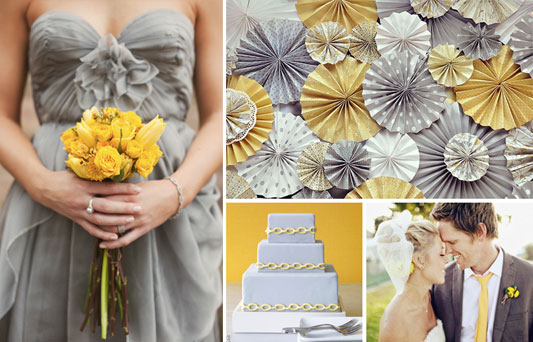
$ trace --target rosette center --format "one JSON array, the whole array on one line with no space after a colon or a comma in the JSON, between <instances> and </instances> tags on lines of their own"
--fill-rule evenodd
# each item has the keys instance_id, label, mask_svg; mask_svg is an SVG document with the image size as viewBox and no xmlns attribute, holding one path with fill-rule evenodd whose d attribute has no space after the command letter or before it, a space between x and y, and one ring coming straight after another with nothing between
<instances>
[{"instance_id":1,"label":"rosette center","mask_svg":"<svg viewBox=\"0 0 533 342\"><path fill-rule=\"evenodd\" d=\"M229 88L226 91L226 100L227 98L226 107L226 144L229 145L237 141L243 140L256 123L257 107L256 105L245 92L240 91Z\"/></svg>"},{"instance_id":2,"label":"rosette center","mask_svg":"<svg viewBox=\"0 0 533 342\"><path fill-rule=\"evenodd\" d=\"M474 135L467 133L459 133L452 137L448 142L445 148L444 155L444 161L449 172L455 177L463 181L474 181L478 180L485 175L489 167L489 155L488 150L484 143Z\"/></svg>"}]
</instances>

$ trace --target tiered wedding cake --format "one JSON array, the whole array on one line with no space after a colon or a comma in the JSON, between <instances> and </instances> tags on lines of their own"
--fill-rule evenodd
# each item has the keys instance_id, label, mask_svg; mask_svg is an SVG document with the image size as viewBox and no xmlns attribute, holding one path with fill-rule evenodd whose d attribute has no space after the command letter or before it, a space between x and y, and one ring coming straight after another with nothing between
<instances>
[{"instance_id":1,"label":"tiered wedding cake","mask_svg":"<svg viewBox=\"0 0 533 342\"><path fill-rule=\"evenodd\" d=\"M320 241L315 241L315 218L313 214L269 214L267 233L268 239L260 242L258 246L258 262L250 266L243 276L243 293L242 310L257 312L289 312L294 311L317 312L334 312L339 311L337 274L333 266L324 264L324 244Z\"/></svg>"}]
</instances>

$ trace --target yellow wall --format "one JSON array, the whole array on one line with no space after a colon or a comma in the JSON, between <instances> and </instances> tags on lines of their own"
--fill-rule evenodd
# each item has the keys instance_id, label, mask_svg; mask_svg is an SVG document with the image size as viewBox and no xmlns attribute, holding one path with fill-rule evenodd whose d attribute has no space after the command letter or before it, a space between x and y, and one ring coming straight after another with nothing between
<instances>
[{"instance_id":1,"label":"yellow wall","mask_svg":"<svg viewBox=\"0 0 533 342\"><path fill-rule=\"evenodd\" d=\"M268 213L313 213L315 217L315 226L317 227L316 240L322 240L325 246L325 263L333 264L338 274L340 282L353 282L362 283L362 205L358 203L226 203L226 247L226 268L227 282L241 282L242 275L249 266L257 261L257 246L260 241L266 238L265 230L268 225Z\"/></svg>"}]
</instances>

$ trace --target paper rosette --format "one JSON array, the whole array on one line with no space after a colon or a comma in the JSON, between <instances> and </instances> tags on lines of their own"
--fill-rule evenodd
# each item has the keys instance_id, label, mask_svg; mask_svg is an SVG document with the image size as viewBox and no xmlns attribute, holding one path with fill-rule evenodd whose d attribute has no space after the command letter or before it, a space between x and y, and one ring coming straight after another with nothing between
<instances>
[{"instance_id":1,"label":"paper rosette","mask_svg":"<svg viewBox=\"0 0 533 342\"><path fill-rule=\"evenodd\" d=\"M328 191L318 191L312 190L308 188L303 188L303 189L292 196L293 199L332 199L332 197L329 193Z\"/></svg>"},{"instance_id":2,"label":"paper rosette","mask_svg":"<svg viewBox=\"0 0 533 342\"><path fill-rule=\"evenodd\" d=\"M396 54L407 51L414 55L425 56L427 51L431 47L430 40L431 35L427 28L427 24L421 20L417 15L403 12L401 13L394 13L388 17L383 19L377 29L376 41L378 50L382 55L391 53Z\"/></svg>"},{"instance_id":3,"label":"paper rosette","mask_svg":"<svg viewBox=\"0 0 533 342\"><path fill-rule=\"evenodd\" d=\"M243 76L232 76L227 78L226 88L245 93L256 107L255 124L242 139L234 142L226 146L226 163L229 165L234 165L238 162L246 160L249 156L254 154L260 149L263 142L267 140L272 127L272 123L274 119L274 112L271 101L265 89L255 81ZM227 111L226 116L231 118L234 113L231 111Z\"/></svg>"},{"instance_id":4,"label":"paper rosette","mask_svg":"<svg viewBox=\"0 0 533 342\"><path fill-rule=\"evenodd\" d=\"M226 51L226 76L230 76L232 74L233 70L236 66L237 59L235 55L228 49Z\"/></svg>"},{"instance_id":5,"label":"paper rosette","mask_svg":"<svg viewBox=\"0 0 533 342\"><path fill-rule=\"evenodd\" d=\"M525 199L532 199L533 197L533 181L529 181L521 186L522 187L514 187L512 193L507 195L506 198Z\"/></svg>"},{"instance_id":6,"label":"paper rosette","mask_svg":"<svg viewBox=\"0 0 533 342\"><path fill-rule=\"evenodd\" d=\"M477 23L483 22L489 24L501 23L503 21L518 9L524 0L456 0L452 6L455 9L464 17L473 19Z\"/></svg>"},{"instance_id":7,"label":"paper rosette","mask_svg":"<svg viewBox=\"0 0 533 342\"><path fill-rule=\"evenodd\" d=\"M472 59L479 59L486 60L498 54L500 50L501 44L499 40L499 36L494 33L495 28L491 28L484 24L480 24L472 25L468 22L460 31L457 37L457 46L464 52L466 56Z\"/></svg>"},{"instance_id":8,"label":"paper rosette","mask_svg":"<svg viewBox=\"0 0 533 342\"><path fill-rule=\"evenodd\" d=\"M439 120L430 127L418 133L410 135L417 145L420 153L420 164L418 172L411 182L422 190L427 198L502 198L512 191L513 183L511 174L506 167L506 162L503 154L506 132L502 130L495 131L489 128L478 125L469 117L464 114L458 102L451 105L447 104ZM444 161L445 148L453 137L463 133L468 133L480 140L488 150L489 156L489 166L485 175L476 181L462 181L451 174Z\"/></svg>"},{"instance_id":9,"label":"paper rosette","mask_svg":"<svg viewBox=\"0 0 533 342\"><path fill-rule=\"evenodd\" d=\"M241 45L237 50L237 60L235 72L251 78L263 85L274 103L287 103L299 100L302 86L308 74L313 71L318 63L309 56L305 46L305 37L307 30L302 23L289 20L275 19L261 24L249 31L245 39L241 40Z\"/></svg>"},{"instance_id":10,"label":"paper rosette","mask_svg":"<svg viewBox=\"0 0 533 342\"><path fill-rule=\"evenodd\" d=\"M424 194L417 187L401 179L390 177L376 177L368 180L347 194L345 198L348 199L424 199Z\"/></svg>"},{"instance_id":11,"label":"paper rosette","mask_svg":"<svg viewBox=\"0 0 533 342\"><path fill-rule=\"evenodd\" d=\"M363 92L364 102L371 115L380 125L385 127L390 131L403 133L419 131L430 126L439 116L444 107L444 101L446 100L445 87L436 83L427 69L426 59L405 52L398 54L390 54L382 56L370 66L363 83Z\"/></svg>"},{"instance_id":12,"label":"paper rosette","mask_svg":"<svg viewBox=\"0 0 533 342\"><path fill-rule=\"evenodd\" d=\"M324 171L324 158L330 144L322 142L317 142L306 147L299 157L297 163L297 171L298 177L305 186L313 190L321 191L326 190L332 187L332 184L328 181Z\"/></svg>"},{"instance_id":13,"label":"paper rosette","mask_svg":"<svg viewBox=\"0 0 533 342\"><path fill-rule=\"evenodd\" d=\"M533 1L529 0L523 3L518 10L501 23L495 25L495 33L500 36L500 41L505 44L508 44L511 34L515 31L517 23L522 20L523 16L531 16L533 11Z\"/></svg>"},{"instance_id":14,"label":"paper rosette","mask_svg":"<svg viewBox=\"0 0 533 342\"><path fill-rule=\"evenodd\" d=\"M362 144L352 141L343 140L329 146L328 150L324 159L324 168L326 176L331 183L336 187L343 189L352 189L358 186L368 178L370 166L370 159L368 153Z\"/></svg>"},{"instance_id":15,"label":"paper rosette","mask_svg":"<svg viewBox=\"0 0 533 342\"><path fill-rule=\"evenodd\" d=\"M248 183L243 178L233 171L227 170L226 173L226 198L231 199L253 199L257 198L256 194L253 191Z\"/></svg>"},{"instance_id":16,"label":"paper rosette","mask_svg":"<svg viewBox=\"0 0 533 342\"><path fill-rule=\"evenodd\" d=\"M323 22L332 21L337 22L342 25L349 31L358 24L365 21L377 21L376 5L375 0L298 0L296 7L301 20L308 28L312 27L319 23Z\"/></svg>"},{"instance_id":17,"label":"paper rosette","mask_svg":"<svg viewBox=\"0 0 533 342\"><path fill-rule=\"evenodd\" d=\"M408 182L413 178L417 171L419 166L419 152L417 147L413 140L406 134L393 133L386 130L383 130L367 141L365 147L371 160L370 171L370 178L385 176L403 179Z\"/></svg>"},{"instance_id":18,"label":"paper rosette","mask_svg":"<svg viewBox=\"0 0 533 342\"><path fill-rule=\"evenodd\" d=\"M516 30L512 33L509 45L513 52L513 58L517 64L521 66L521 71L528 73L533 77L533 16L527 15L516 26Z\"/></svg>"},{"instance_id":19,"label":"paper rosette","mask_svg":"<svg viewBox=\"0 0 533 342\"><path fill-rule=\"evenodd\" d=\"M229 88L226 88L226 145L230 145L233 143L244 139L249 132L255 125L256 121L257 107L255 104L245 92Z\"/></svg>"},{"instance_id":20,"label":"paper rosette","mask_svg":"<svg viewBox=\"0 0 533 342\"><path fill-rule=\"evenodd\" d=\"M290 196L304 187L298 177L296 168L298 158L302 151L309 145L320 140L309 129L301 118L288 113L276 112L273 130L271 132L269 138L255 155L251 156L245 161L235 165L239 175L243 177L250 185L256 194L270 198Z\"/></svg>"},{"instance_id":21,"label":"paper rosette","mask_svg":"<svg viewBox=\"0 0 533 342\"><path fill-rule=\"evenodd\" d=\"M394 13L407 12L411 14L415 13L411 5L411 0L376 0L377 12L380 19L381 20L389 16Z\"/></svg>"},{"instance_id":22,"label":"paper rosette","mask_svg":"<svg viewBox=\"0 0 533 342\"><path fill-rule=\"evenodd\" d=\"M523 126L510 130L506 138L505 156L507 161L507 167L511 172L516 185L521 186L527 182L533 181L533 120Z\"/></svg>"},{"instance_id":23,"label":"paper rosette","mask_svg":"<svg viewBox=\"0 0 533 342\"><path fill-rule=\"evenodd\" d=\"M258 24L275 18L284 19L299 20L299 18L294 5L284 0L271 0L267 1L261 0L227 0L226 7L226 36L227 48L233 51L238 47L242 38L244 38L249 30L255 28Z\"/></svg>"},{"instance_id":24,"label":"paper rosette","mask_svg":"<svg viewBox=\"0 0 533 342\"><path fill-rule=\"evenodd\" d=\"M348 52L350 44L350 39L345 28L336 22L324 22L316 25L307 32L305 43L307 51L312 58L322 64L335 64L344 59Z\"/></svg>"},{"instance_id":25,"label":"paper rosette","mask_svg":"<svg viewBox=\"0 0 533 342\"><path fill-rule=\"evenodd\" d=\"M458 133L451 138L445 146L444 155L444 161L449 172L454 176L460 180L469 182L478 180L485 175L488 169L490 156L487 148L483 142L475 136L469 133Z\"/></svg>"},{"instance_id":26,"label":"paper rosette","mask_svg":"<svg viewBox=\"0 0 533 342\"><path fill-rule=\"evenodd\" d=\"M335 65L319 65L309 76L304 84L300 101L302 108L302 115L312 131L324 140L332 142L347 140L363 141L374 135L380 130L380 126L371 118L365 106L362 95L362 82L370 65L358 61L348 56L345 60Z\"/></svg>"},{"instance_id":27,"label":"paper rosette","mask_svg":"<svg viewBox=\"0 0 533 342\"><path fill-rule=\"evenodd\" d=\"M422 17L431 18L439 17L443 15L450 9L452 5L454 0L411 0L411 5L416 13L422 16Z\"/></svg>"},{"instance_id":28,"label":"paper rosette","mask_svg":"<svg viewBox=\"0 0 533 342\"><path fill-rule=\"evenodd\" d=\"M533 119L533 81L529 74L521 72L519 66L512 60L512 51L504 44L498 55L487 61L474 60L474 71L470 79L465 83L454 88L457 100L462 106L465 113L473 118L475 122L485 126L489 126L495 130L503 128L507 130L520 126Z\"/></svg>"},{"instance_id":29,"label":"paper rosette","mask_svg":"<svg viewBox=\"0 0 533 342\"><path fill-rule=\"evenodd\" d=\"M449 87L453 87L465 83L471 76L473 72L473 61L464 56L461 52L452 45L445 44L447 45L440 45L430 51L428 62L428 68L434 80L438 83Z\"/></svg>"},{"instance_id":30,"label":"paper rosette","mask_svg":"<svg viewBox=\"0 0 533 342\"><path fill-rule=\"evenodd\" d=\"M434 18L422 18L426 23L431 34L431 46L434 47L448 43L457 46L457 38L461 29L468 23L473 23L472 19L463 18L457 11L450 9L447 13L440 17Z\"/></svg>"},{"instance_id":31,"label":"paper rosette","mask_svg":"<svg viewBox=\"0 0 533 342\"><path fill-rule=\"evenodd\" d=\"M350 37L350 52L353 57L362 62L370 64L379 58L380 54L377 49L377 45L375 40L378 25L377 22L363 22L352 29Z\"/></svg>"}]
</instances>

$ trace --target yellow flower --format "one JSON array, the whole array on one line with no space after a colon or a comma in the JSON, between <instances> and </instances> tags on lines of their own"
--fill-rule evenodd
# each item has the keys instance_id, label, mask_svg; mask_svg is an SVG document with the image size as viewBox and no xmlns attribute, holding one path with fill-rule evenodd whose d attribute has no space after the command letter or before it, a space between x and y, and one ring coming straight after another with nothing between
<instances>
[{"instance_id":1,"label":"yellow flower","mask_svg":"<svg viewBox=\"0 0 533 342\"><path fill-rule=\"evenodd\" d=\"M162 134L166 125L163 121L163 119L160 119L158 116L152 120L141 128L134 139L138 141L146 148L155 144Z\"/></svg>"},{"instance_id":2,"label":"yellow flower","mask_svg":"<svg viewBox=\"0 0 533 342\"><path fill-rule=\"evenodd\" d=\"M514 294L514 298L517 298L518 297L520 292L517 290L516 290Z\"/></svg>"},{"instance_id":3,"label":"yellow flower","mask_svg":"<svg viewBox=\"0 0 533 342\"><path fill-rule=\"evenodd\" d=\"M143 147L138 141L134 140L133 140L129 142L127 146L126 153L132 158L138 158L143 151Z\"/></svg>"},{"instance_id":4,"label":"yellow flower","mask_svg":"<svg viewBox=\"0 0 533 342\"><path fill-rule=\"evenodd\" d=\"M106 177L100 168L96 166L94 160L96 158L92 157L89 161L87 165L87 179L94 181L101 181L105 179Z\"/></svg>"},{"instance_id":5,"label":"yellow flower","mask_svg":"<svg viewBox=\"0 0 533 342\"><path fill-rule=\"evenodd\" d=\"M134 138L136 130L136 126L127 120L123 118L115 118L111 123L111 127L113 135L113 139L114 143L118 146L118 142L121 141L121 144L123 151L126 150L128 143Z\"/></svg>"},{"instance_id":6,"label":"yellow flower","mask_svg":"<svg viewBox=\"0 0 533 342\"><path fill-rule=\"evenodd\" d=\"M66 142L77 138L77 135L75 130L74 127L70 128L61 134L61 141Z\"/></svg>"},{"instance_id":7,"label":"yellow flower","mask_svg":"<svg viewBox=\"0 0 533 342\"><path fill-rule=\"evenodd\" d=\"M78 133L79 138L89 147L94 147L96 143L96 139L93 135L93 131L91 127L82 119L81 121L76 124L76 129Z\"/></svg>"},{"instance_id":8,"label":"yellow flower","mask_svg":"<svg viewBox=\"0 0 533 342\"><path fill-rule=\"evenodd\" d=\"M84 121L89 123L90 122L94 121L99 115L99 111L98 111L97 107L93 106L92 108L84 111L82 117Z\"/></svg>"},{"instance_id":9,"label":"yellow flower","mask_svg":"<svg viewBox=\"0 0 533 342\"><path fill-rule=\"evenodd\" d=\"M153 163L152 156L146 151L142 153L141 154L135 164L136 171L143 177L146 179L153 170Z\"/></svg>"},{"instance_id":10,"label":"yellow flower","mask_svg":"<svg viewBox=\"0 0 533 342\"><path fill-rule=\"evenodd\" d=\"M122 163L122 158L116 149L110 146L105 146L98 150L95 156L94 161L95 166L99 168L102 172L105 177L112 177L120 174L121 167Z\"/></svg>"},{"instance_id":11,"label":"yellow flower","mask_svg":"<svg viewBox=\"0 0 533 342\"><path fill-rule=\"evenodd\" d=\"M159 146L156 144L154 144L145 151L149 154L152 161L153 166L155 166L157 163L159 159L163 154L160 150Z\"/></svg>"},{"instance_id":12,"label":"yellow flower","mask_svg":"<svg viewBox=\"0 0 533 342\"><path fill-rule=\"evenodd\" d=\"M94 134L98 142L102 142L110 140L113 136L113 133L110 125L104 124L97 124L93 129Z\"/></svg>"},{"instance_id":13,"label":"yellow flower","mask_svg":"<svg viewBox=\"0 0 533 342\"><path fill-rule=\"evenodd\" d=\"M136 113L132 111L127 111L129 112L122 112L120 116L120 118L125 120L129 122L132 125L139 129L142 127L142 120Z\"/></svg>"},{"instance_id":14,"label":"yellow flower","mask_svg":"<svg viewBox=\"0 0 533 342\"><path fill-rule=\"evenodd\" d=\"M119 116L119 111L117 108L109 107L105 107L102 112L104 118L108 119L112 119L115 117Z\"/></svg>"},{"instance_id":15,"label":"yellow flower","mask_svg":"<svg viewBox=\"0 0 533 342\"><path fill-rule=\"evenodd\" d=\"M74 157L79 158L87 158L88 156L89 148L82 140L78 139L73 139L75 140L70 141L67 148L67 152L73 155Z\"/></svg>"},{"instance_id":16,"label":"yellow flower","mask_svg":"<svg viewBox=\"0 0 533 342\"><path fill-rule=\"evenodd\" d=\"M133 169L133 160L127 155L123 153L121 156L122 157L121 172L123 175L121 179L118 181L122 181L133 176L132 167Z\"/></svg>"},{"instance_id":17,"label":"yellow flower","mask_svg":"<svg viewBox=\"0 0 533 342\"><path fill-rule=\"evenodd\" d=\"M66 163L67 167L73 171L77 176L83 179L87 179L88 178L87 167L87 163L82 160L83 159L73 157L72 155L69 155L65 163Z\"/></svg>"}]
</instances>

